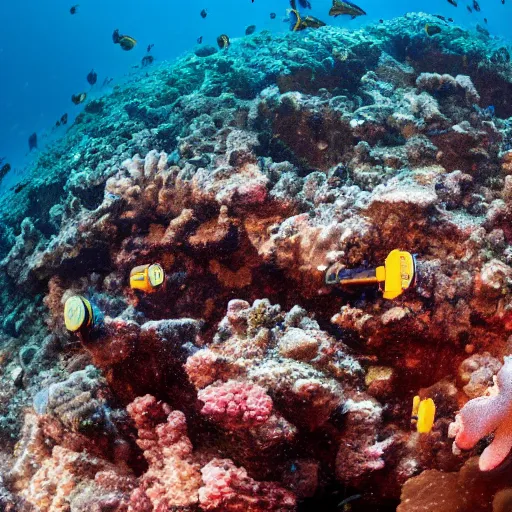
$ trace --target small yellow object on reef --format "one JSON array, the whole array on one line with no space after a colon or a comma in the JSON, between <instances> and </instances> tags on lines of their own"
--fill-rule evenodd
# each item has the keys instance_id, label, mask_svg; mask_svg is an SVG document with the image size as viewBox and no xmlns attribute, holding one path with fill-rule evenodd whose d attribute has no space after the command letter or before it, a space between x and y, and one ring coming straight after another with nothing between
<instances>
[{"instance_id":1,"label":"small yellow object on reef","mask_svg":"<svg viewBox=\"0 0 512 512\"><path fill-rule=\"evenodd\" d=\"M338 284L342 286L350 286L357 285L362 286L374 284L378 284L383 293L383 298L388 299L395 299L415 284L416 274L416 263L414 255L406 251L402 251L395 249L390 252L385 260L384 265L376 268L366 268L346 269L338 263L331 266L326 273L325 281L327 285Z\"/></svg>"},{"instance_id":2,"label":"small yellow object on reef","mask_svg":"<svg viewBox=\"0 0 512 512\"><path fill-rule=\"evenodd\" d=\"M75 332L81 330L81 329L90 327L93 323L94 319L92 308L90 302L82 296L75 295L67 299L64 309L64 317L66 328L70 331Z\"/></svg>"},{"instance_id":3,"label":"small yellow object on reef","mask_svg":"<svg viewBox=\"0 0 512 512\"><path fill-rule=\"evenodd\" d=\"M130 285L132 289L137 289L148 293L152 293L164 283L165 273L162 267L158 264L147 264L145 265L138 266L132 269L130 275Z\"/></svg>"},{"instance_id":4,"label":"small yellow object on reef","mask_svg":"<svg viewBox=\"0 0 512 512\"><path fill-rule=\"evenodd\" d=\"M419 396L415 396L413 400L413 404L411 418L411 422L416 424L416 428L419 433L428 433L432 430L434 422L436 409L434 401L430 398L422 400L421 401Z\"/></svg>"}]
</instances>

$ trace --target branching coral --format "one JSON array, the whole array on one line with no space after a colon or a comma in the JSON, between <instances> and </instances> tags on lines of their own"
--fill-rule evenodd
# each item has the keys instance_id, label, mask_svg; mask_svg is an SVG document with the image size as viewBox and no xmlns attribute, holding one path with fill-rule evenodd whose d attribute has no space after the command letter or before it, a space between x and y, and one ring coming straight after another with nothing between
<instances>
[{"instance_id":1,"label":"branching coral","mask_svg":"<svg viewBox=\"0 0 512 512\"><path fill-rule=\"evenodd\" d=\"M167 405L157 401L154 397L147 395L137 399L128 406L128 411L137 426L139 439L137 443L144 452L144 456L149 464L149 469L142 477L139 489L132 494L131 501L133 511L139 510L140 503L145 502L144 494L151 503L155 510L161 510L173 507L181 507L192 506L198 502L198 491L201 484L200 471L200 466L193 460L191 443L187 436L186 422L184 414L179 411L171 411Z\"/></svg>"}]
</instances>

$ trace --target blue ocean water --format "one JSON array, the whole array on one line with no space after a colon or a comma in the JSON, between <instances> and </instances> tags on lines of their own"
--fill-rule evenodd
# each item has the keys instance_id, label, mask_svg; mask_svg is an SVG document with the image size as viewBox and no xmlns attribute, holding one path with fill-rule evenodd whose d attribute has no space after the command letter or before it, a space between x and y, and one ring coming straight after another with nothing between
<instances>
[{"instance_id":1,"label":"blue ocean water","mask_svg":"<svg viewBox=\"0 0 512 512\"><path fill-rule=\"evenodd\" d=\"M63 134L66 128L52 129L61 115L68 112L70 124L83 107L73 105L70 99L73 93L87 92L90 97L103 94L108 88L101 88L105 78L114 78L111 86L135 73L145 72L138 68L149 44L155 44L151 52L157 62L172 60L193 48L198 37L203 36L203 44L215 44L216 36L226 32L231 38L242 37L247 26L255 23L258 31L287 32L288 24L283 22L289 3L285 0L191 0L179 2L175 0L83 0L79 5L77 15L71 15L69 9L77 0L55 0L50 2L16 1L3 0L0 4L2 27L0 34L0 155L18 169L35 157L36 152L28 153L28 138L33 131L38 134L39 148ZM445 0L424 0L413 2L406 0L361 0L357 2L369 15L353 20L346 17L331 18L327 15L331 0L312 0L312 14L333 25L351 27L399 16L412 10L439 14L454 18L455 22L466 27L485 26L494 36L509 38L512 15L512 0L502 4L502 0L481 0L481 11L470 14L466 8L474 0L462 0L456 9ZM112 32L116 29L137 39L138 43L133 51L126 52L112 42ZM98 82L92 89L85 77L92 68L98 73ZM16 172L4 179L4 187L12 185ZM209 13L204 20L199 14L204 8ZM277 13L274 21L270 17L271 12Z\"/></svg>"}]
</instances>

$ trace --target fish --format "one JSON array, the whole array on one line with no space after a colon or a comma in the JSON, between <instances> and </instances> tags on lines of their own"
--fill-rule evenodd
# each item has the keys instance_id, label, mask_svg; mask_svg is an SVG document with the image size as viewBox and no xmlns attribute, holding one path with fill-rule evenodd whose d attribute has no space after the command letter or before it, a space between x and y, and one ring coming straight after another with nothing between
<instances>
[{"instance_id":1,"label":"fish","mask_svg":"<svg viewBox=\"0 0 512 512\"><path fill-rule=\"evenodd\" d=\"M270 15L270 19L274 19L276 18L276 14L275 12L271 12Z\"/></svg>"},{"instance_id":2,"label":"fish","mask_svg":"<svg viewBox=\"0 0 512 512\"><path fill-rule=\"evenodd\" d=\"M447 18L443 16L438 14L434 14L433 16L445 22L449 22L452 23L454 21L453 18Z\"/></svg>"},{"instance_id":3,"label":"fish","mask_svg":"<svg viewBox=\"0 0 512 512\"><path fill-rule=\"evenodd\" d=\"M34 133L29 136L28 141L29 148L29 152L33 150L33 149L37 149L38 145L37 133L34 132Z\"/></svg>"},{"instance_id":4,"label":"fish","mask_svg":"<svg viewBox=\"0 0 512 512\"><path fill-rule=\"evenodd\" d=\"M473 0L473 7L475 11L480 12L481 10L480 6L477 0Z\"/></svg>"},{"instance_id":5,"label":"fish","mask_svg":"<svg viewBox=\"0 0 512 512\"><path fill-rule=\"evenodd\" d=\"M96 84L97 80L97 73L96 73L93 68L88 74L86 78L88 83L92 86Z\"/></svg>"},{"instance_id":6,"label":"fish","mask_svg":"<svg viewBox=\"0 0 512 512\"><path fill-rule=\"evenodd\" d=\"M485 24L488 24L488 22L487 18L485 18L483 19Z\"/></svg>"},{"instance_id":7,"label":"fish","mask_svg":"<svg viewBox=\"0 0 512 512\"><path fill-rule=\"evenodd\" d=\"M438 34L443 30L438 25L430 24L426 24L425 26L425 30L426 34L430 37L434 35Z\"/></svg>"},{"instance_id":8,"label":"fish","mask_svg":"<svg viewBox=\"0 0 512 512\"><path fill-rule=\"evenodd\" d=\"M0 182L2 181L5 176L11 169L11 165L9 163L5 163L0 169Z\"/></svg>"},{"instance_id":9,"label":"fish","mask_svg":"<svg viewBox=\"0 0 512 512\"><path fill-rule=\"evenodd\" d=\"M18 193L26 187L29 183L29 181L25 181L20 183L14 187L14 192L17 193Z\"/></svg>"},{"instance_id":10,"label":"fish","mask_svg":"<svg viewBox=\"0 0 512 512\"><path fill-rule=\"evenodd\" d=\"M132 37L127 35L121 35L117 28L113 33L112 37L114 44L119 44L123 50L128 51L133 49L138 42Z\"/></svg>"},{"instance_id":11,"label":"fish","mask_svg":"<svg viewBox=\"0 0 512 512\"><path fill-rule=\"evenodd\" d=\"M298 0L300 8L301 7L307 9L311 9L311 2L310 4L309 0ZM297 7L296 0L290 0L290 5L292 9L293 10L297 10Z\"/></svg>"},{"instance_id":12,"label":"fish","mask_svg":"<svg viewBox=\"0 0 512 512\"><path fill-rule=\"evenodd\" d=\"M60 123L63 125L66 125L68 121L68 114L66 113L62 115L60 119Z\"/></svg>"},{"instance_id":13,"label":"fish","mask_svg":"<svg viewBox=\"0 0 512 512\"><path fill-rule=\"evenodd\" d=\"M102 87L104 87L110 84L113 80L113 78L107 77L106 77L103 82Z\"/></svg>"},{"instance_id":14,"label":"fish","mask_svg":"<svg viewBox=\"0 0 512 512\"><path fill-rule=\"evenodd\" d=\"M347 0L334 0L331 8L329 11L329 15L335 17L342 15L347 15L354 19L359 16L366 15L366 12L356 5L351 2Z\"/></svg>"},{"instance_id":15,"label":"fish","mask_svg":"<svg viewBox=\"0 0 512 512\"><path fill-rule=\"evenodd\" d=\"M246 29L245 31L245 35L250 35L254 33L256 29L256 26L254 25L249 25Z\"/></svg>"},{"instance_id":16,"label":"fish","mask_svg":"<svg viewBox=\"0 0 512 512\"><path fill-rule=\"evenodd\" d=\"M200 13L200 15L203 19L207 17L207 13L208 14L206 9L202 9Z\"/></svg>"},{"instance_id":17,"label":"fish","mask_svg":"<svg viewBox=\"0 0 512 512\"><path fill-rule=\"evenodd\" d=\"M151 51L154 46L154 44L149 44L147 47L147 53L151 52Z\"/></svg>"},{"instance_id":18,"label":"fish","mask_svg":"<svg viewBox=\"0 0 512 512\"><path fill-rule=\"evenodd\" d=\"M71 100L75 105L78 105L84 102L87 96L88 95L85 92L81 93L72 95Z\"/></svg>"},{"instance_id":19,"label":"fish","mask_svg":"<svg viewBox=\"0 0 512 512\"><path fill-rule=\"evenodd\" d=\"M502 5L505 5L505 0L501 0Z\"/></svg>"},{"instance_id":20,"label":"fish","mask_svg":"<svg viewBox=\"0 0 512 512\"><path fill-rule=\"evenodd\" d=\"M466 7L469 13L472 13L473 12L472 8L468 5Z\"/></svg>"},{"instance_id":21,"label":"fish","mask_svg":"<svg viewBox=\"0 0 512 512\"><path fill-rule=\"evenodd\" d=\"M343 500L338 504L337 509L341 508L343 512L347 512L351 510L350 502L354 501L361 498L363 496L359 494L355 494Z\"/></svg>"},{"instance_id":22,"label":"fish","mask_svg":"<svg viewBox=\"0 0 512 512\"><path fill-rule=\"evenodd\" d=\"M217 43L219 47L219 48L224 49L228 48L230 45L230 41L229 36L228 36L225 34L221 34L221 35L217 37Z\"/></svg>"},{"instance_id":23,"label":"fish","mask_svg":"<svg viewBox=\"0 0 512 512\"><path fill-rule=\"evenodd\" d=\"M147 55L143 57L141 63L142 67L146 67L150 65L154 62L154 57L151 55Z\"/></svg>"},{"instance_id":24,"label":"fish","mask_svg":"<svg viewBox=\"0 0 512 512\"><path fill-rule=\"evenodd\" d=\"M70 9L70 11L69 11L71 15L75 15L77 12L79 5L80 4L75 4L77 5L73 5Z\"/></svg>"},{"instance_id":25,"label":"fish","mask_svg":"<svg viewBox=\"0 0 512 512\"><path fill-rule=\"evenodd\" d=\"M197 41L198 44L202 44L203 38L203 36L199 36L201 37L198 37L196 41Z\"/></svg>"},{"instance_id":26,"label":"fish","mask_svg":"<svg viewBox=\"0 0 512 512\"><path fill-rule=\"evenodd\" d=\"M486 29L480 25L478 23L476 26L476 31L480 33L481 34L486 37L490 37L490 32Z\"/></svg>"},{"instance_id":27,"label":"fish","mask_svg":"<svg viewBox=\"0 0 512 512\"><path fill-rule=\"evenodd\" d=\"M458 1L456 0L447 0L449 4L450 3L452 6L457 7L458 5Z\"/></svg>"},{"instance_id":28,"label":"fish","mask_svg":"<svg viewBox=\"0 0 512 512\"><path fill-rule=\"evenodd\" d=\"M312 28L314 29L319 28L326 25L325 23L317 18L309 15L303 18L302 18L297 10L292 9L289 13L290 29L291 31L295 32L304 30L308 28Z\"/></svg>"}]
</instances>

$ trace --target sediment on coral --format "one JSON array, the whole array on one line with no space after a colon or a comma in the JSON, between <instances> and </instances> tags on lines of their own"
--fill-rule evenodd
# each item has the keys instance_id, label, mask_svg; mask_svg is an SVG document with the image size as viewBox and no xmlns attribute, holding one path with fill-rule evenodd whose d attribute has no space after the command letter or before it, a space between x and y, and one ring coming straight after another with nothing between
<instances>
[{"instance_id":1,"label":"sediment on coral","mask_svg":"<svg viewBox=\"0 0 512 512\"><path fill-rule=\"evenodd\" d=\"M403 510L467 510L470 482L485 487L486 477L475 470L474 452L453 453L448 431L458 411L463 424L454 443L468 449L492 431L497 433L484 455L500 444L503 415L508 414L508 390L501 380L508 371L512 324L512 134L510 97L512 70L497 41L450 24L432 38L425 33L425 24L439 19L423 14L412 14L354 31L327 27L301 35L273 36L265 32L234 42L227 51L204 50L163 65L86 107L64 139L40 155L25 186L1 199L0 260L0 507L37 507L41 510L113 510L135 512L170 510L297 510L306 503L340 503L339 494L353 491L355 511L381 506ZM394 301L385 301L377 288L327 288L324 271L334 262L342 268L375 267L396 247L417 254L417 280L414 287ZM79 294L91 301L95 322L86 335L76 336L65 329L62 312L67 298ZM166 274L164 284L152 294L129 288L129 275L133 266L159 262ZM436 401L436 420L429 435L410 428L410 402L415 394ZM481 492L476 510L489 511L507 499L508 487L492 484ZM490 425L477 421L473 400L495 414ZM486 397L496 375L500 395Z\"/></svg>"}]
</instances>

